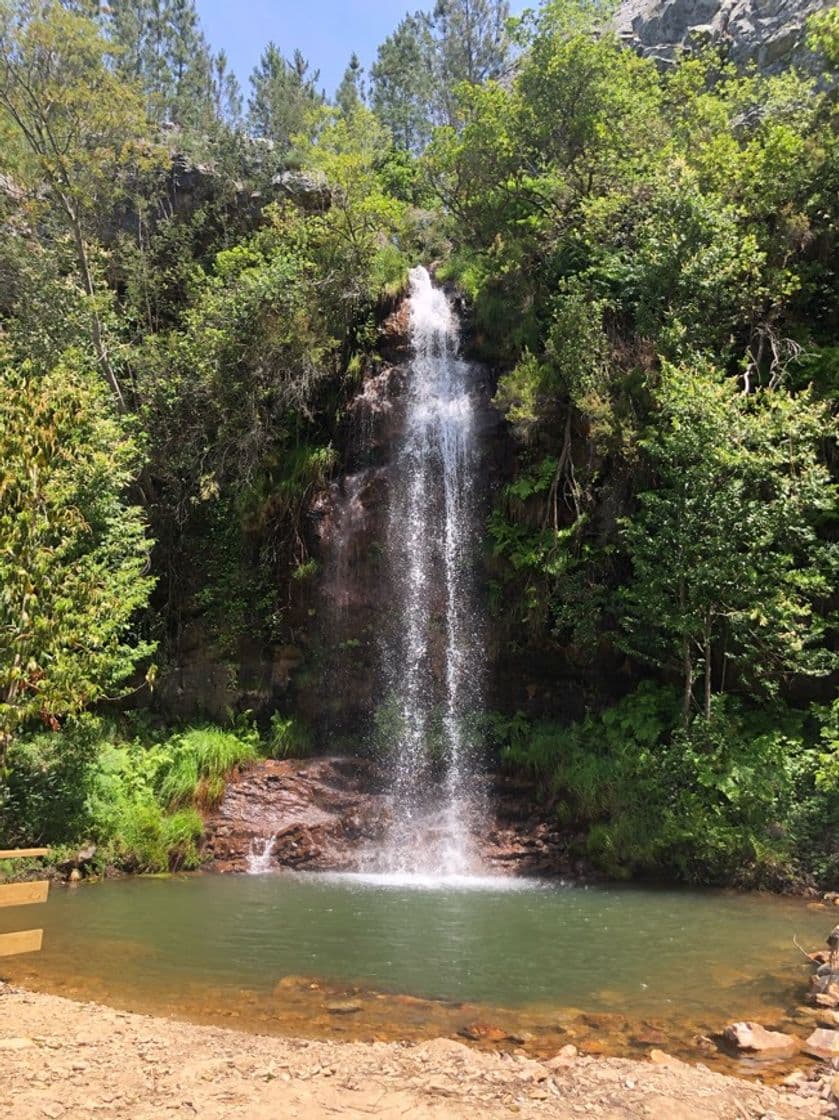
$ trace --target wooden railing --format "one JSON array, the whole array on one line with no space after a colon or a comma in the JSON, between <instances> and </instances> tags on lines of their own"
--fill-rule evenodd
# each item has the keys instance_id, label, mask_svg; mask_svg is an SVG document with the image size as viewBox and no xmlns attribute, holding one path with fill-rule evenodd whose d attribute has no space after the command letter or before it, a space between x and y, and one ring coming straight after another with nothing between
<instances>
[{"instance_id":1,"label":"wooden railing","mask_svg":"<svg viewBox=\"0 0 839 1120\"><path fill-rule=\"evenodd\" d=\"M49 887L48 881L37 881L0 885L0 908L42 903L47 899ZM44 930L39 929L0 934L0 957L8 956L41 950ZM49 854L49 848L20 849L0 850L0 860L43 857Z\"/></svg>"}]
</instances>

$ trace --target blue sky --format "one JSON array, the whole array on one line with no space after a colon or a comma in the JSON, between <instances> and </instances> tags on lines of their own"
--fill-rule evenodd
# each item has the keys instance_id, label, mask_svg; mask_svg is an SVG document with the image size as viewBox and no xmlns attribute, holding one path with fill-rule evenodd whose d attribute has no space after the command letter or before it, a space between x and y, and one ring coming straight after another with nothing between
<instances>
[{"instance_id":1,"label":"blue sky","mask_svg":"<svg viewBox=\"0 0 839 1120\"><path fill-rule=\"evenodd\" d=\"M432 0L404 4L389 0L239 0L195 0L204 30L213 48L225 50L232 68L237 75L247 97L247 81L267 41L272 40L289 56L297 46L321 74L320 84L329 95L333 94L353 51L357 52L366 69L375 58L376 48L394 29L403 15L418 8L431 8ZM537 7L535 0L513 0L511 7L515 15L526 7Z\"/></svg>"}]
</instances>

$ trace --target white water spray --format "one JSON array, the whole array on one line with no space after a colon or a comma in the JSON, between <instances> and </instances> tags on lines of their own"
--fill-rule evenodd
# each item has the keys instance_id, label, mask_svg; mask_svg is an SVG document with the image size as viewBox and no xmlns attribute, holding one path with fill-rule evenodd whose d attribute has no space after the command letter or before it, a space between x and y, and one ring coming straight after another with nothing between
<instances>
[{"instance_id":1,"label":"white water spray","mask_svg":"<svg viewBox=\"0 0 839 1120\"><path fill-rule=\"evenodd\" d=\"M277 837L276 833L268 837L253 837L250 844L250 848L247 858L247 874L265 874L276 868L272 860L273 852Z\"/></svg>"},{"instance_id":2,"label":"white water spray","mask_svg":"<svg viewBox=\"0 0 839 1120\"><path fill-rule=\"evenodd\" d=\"M444 293L433 286L428 271L418 266L410 274L410 334L413 354L408 373L406 418L402 445L398 450L390 498L387 557L394 578L397 600L394 604L396 631L388 651L389 715L395 758L392 826L385 861L389 871L462 875L480 869L471 843L480 802L474 783L475 761L469 726L479 706L483 679L482 624L475 593L473 569L480 547L478 493L479 461L470 365L459 358L458 320Z\"/></svg>"}]
</instances>

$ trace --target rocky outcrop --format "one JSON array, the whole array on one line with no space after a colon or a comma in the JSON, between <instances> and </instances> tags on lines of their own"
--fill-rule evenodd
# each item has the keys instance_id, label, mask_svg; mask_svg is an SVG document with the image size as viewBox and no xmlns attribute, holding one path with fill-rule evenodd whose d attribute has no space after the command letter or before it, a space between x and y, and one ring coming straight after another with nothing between
<instances>
[{"instance_id":1,"label":"rocky outcrop","mask_svg":"<svg viewBox=\"0 0 839 1120\"><path fill-rule=\"evenodd\" d=\"M280 196L288 199L306 212L315 213L324 213L331 208L333 201L333 191L324 175L299 171L286 170L272 179L272 186Z\"/></svg>"},{"instance_id":2,"label":"rocky outcrop","mask_svg":"<svg viewBox=\"0 0 839 1120\"><path fill-rule=\"evenodd\" d=\"M362 870L372 865L391 818L385 777L378 765L369 759L332 757L307 760L265 761L234 775L219 808L207 819L204 852L215 871L240 872L252 869L254 860L261 857L260 870L286 868L322 871ZM489 779L488 802L493 807L485 831L477 838L480 857L485 867L498 873L582 877L586 868L568 858L568 838L559 831L550 807L541 805L535 788L520 780L498 777Z\"/></svg>"},{"instance_id":3,"label":"rocky outcrop","mask_svg":"<svg viewBox=\"0 0 839 1120\"><path fill-rule=\"evenodd\" d=\"M792 65L810 70L815 64L815 58L806 46L805 25L808 15L829 6L826 0L624 0L615 17L616 28L626 42L636 47L641 53L666 63L672 62L682 50L690 52L709 44L719 45L729 59L741 66L752 61L765 72L775 72Z\"/></svg>"},{"instance_id":4,"label":"rocky outcrop","mask_svg":"<svg viewBox=\"0 0 839 1120\"><path fill-rule=\"evenodd\" d=\"M351 870L357 866L359 848L382 837L388 818L374 765L363 759L322 758L310 761L267 761L238 774L229 784L220 807L207 822L205 854L211 858L216 871L246 871L254 854L266 855L265 866L300 868L311 870Z\"/></svg>"}]
</instances>

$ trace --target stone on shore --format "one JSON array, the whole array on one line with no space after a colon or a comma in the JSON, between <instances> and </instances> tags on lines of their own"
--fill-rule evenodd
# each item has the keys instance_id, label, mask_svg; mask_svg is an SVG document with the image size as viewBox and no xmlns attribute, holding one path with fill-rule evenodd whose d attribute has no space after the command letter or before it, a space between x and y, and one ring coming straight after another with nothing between
<instances>
[{"instance_id":1,"label":"stone on shore","mask_svg":"<svg viewBox=\"0 0 839 1120\"><path fill-rule=\"evenodd\" d=\"M723 1033L724 1041L741 1053L755 1054L765 1057L778 1057L796 1053L800 1046L799 1040L793 1036L777 1031L771 1031L756 1023L742 1021L733 1023L726 1027Z\"/></svg>"},{"instance_id":2,"label":"stone on shore","mask_svg":"<svg viewBox=\"0 0 839 1120\"><path fill-rule=\"evenodd\" d=\"M839 1058L839 1030L818 1028L808 1037L804 1044L804 1049L806 1053L819 1058L830 1059Z\"/></svg>"}]
</instances>

